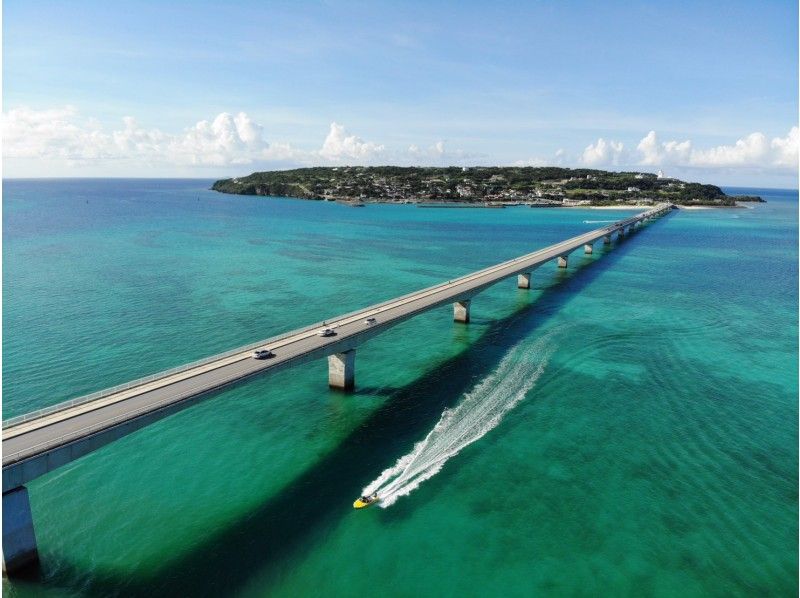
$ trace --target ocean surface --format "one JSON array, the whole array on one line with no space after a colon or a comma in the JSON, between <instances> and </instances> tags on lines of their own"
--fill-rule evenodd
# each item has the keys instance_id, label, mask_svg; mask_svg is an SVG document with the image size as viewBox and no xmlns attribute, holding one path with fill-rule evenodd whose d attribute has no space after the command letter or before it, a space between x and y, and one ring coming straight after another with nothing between
<instances>
[{"instance_id":1,"label":"ocean surface","mask_svg":"<svg viewBox=\"0 0 800 598\"><path fill-rule=\"evenodd\" d=\"M592 256L574 253L565 272L550 263L534 272L532 291L517 290L515 279L501 283L473 299L470 325L454 324L448 307L420 315L358 348L355 394L328 391L324 360L255 380L125 438L28 485L42 565L38 578L2 583L8 596L796 596L798 588L798 192L749 188L769 201L746 209L679 211L606 248L598 243ZM331 203L221 195L208 190L211 180L14 180L3 182L3 417L7 418L245 344L455 277L590 230L630 212L571 209L428 209L380 204L357 209ZM357 511L350 505L360 493L377 488L387 499L381 506Z\"/></svg>"}]
</instances>

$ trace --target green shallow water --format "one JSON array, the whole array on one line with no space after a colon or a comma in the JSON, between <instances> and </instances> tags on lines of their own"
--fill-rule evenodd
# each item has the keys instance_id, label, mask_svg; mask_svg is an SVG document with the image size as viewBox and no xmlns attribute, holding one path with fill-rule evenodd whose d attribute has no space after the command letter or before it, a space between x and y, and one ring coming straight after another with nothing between
<instances>
[{"instance_id":1,"label":"green shallow water","mask_svg":"<svg viewBox=\"0 0 800 598\"><path fill-rule=\"evenodd\" d=\"M17 596L143 595L348 596L361 594L463 596L511 595L716 596L797 595L797 192L761 191L770 202L752 209L676 212L606 250L598 244L592 257L574 253L566 273L549 264L534 273L532 292L521 291L509 280L475 297L469 326L455 325L447 308L416 317L358 349L356 393L348 395L327 391L324 361L253 381L130 436L29 485L43 569L38 579L4 582L3 590ZM4 181L3 407L6 418L405 293L533 250L621 217L621 212L574 210L425 210L406 205L354 209L325 203L224 196L206 191L207 181ZM446 412L456 413L475 440L439 464L442 469L389 507L354 511L350 505L361 490L428 436ZM480 411L489 404L510 408L495 421Z\"/></svg>"}]
</instances>

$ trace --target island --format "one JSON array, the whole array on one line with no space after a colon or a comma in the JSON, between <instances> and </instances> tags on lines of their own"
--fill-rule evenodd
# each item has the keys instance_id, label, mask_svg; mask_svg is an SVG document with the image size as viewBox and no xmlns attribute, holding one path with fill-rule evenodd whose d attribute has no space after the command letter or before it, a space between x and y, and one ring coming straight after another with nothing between
<instances>
[{"instance_id":1,"label":"island","mask_svg":"<svg viewBox=\"0 0 800 598\"><path fill-rule=\"evenodd\" d=\"M367 203L414 203L423 206L468 206L501 207L508 205L529 205L533 207L610 206L643 206L666 202L681 206L734 207L739 202L763 202L762 198L755 196L730 196L714 185L687 182L657 174L641 172L616 172L592 169L551 167L439 167L346 166L342 167L315 167L253 173L247 176L218 180L211 186L214 191L232 194L288 197L301 199L337 201L358 207Z\"/></svg>"}]
</instances>

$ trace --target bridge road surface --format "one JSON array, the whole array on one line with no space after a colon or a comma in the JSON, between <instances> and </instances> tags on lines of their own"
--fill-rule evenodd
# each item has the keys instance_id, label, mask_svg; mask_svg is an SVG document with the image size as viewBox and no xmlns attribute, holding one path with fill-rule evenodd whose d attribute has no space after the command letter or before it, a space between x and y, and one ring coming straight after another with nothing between
<instances>
[{"instance_id":1,"label":"bridge road surface","mask_svg":"<svg viewBox=\"0 0 800 598\"><path fill-rule=\"evenodd\" d=\"M328 321L326 325L337 333L332 338L317 335L318 327L265 340L258 346L271 349L276 357L259 361L252 357L252 346L240 352L175 373L77 405L67 407L5 428L2 436L4 492L107 443L194 403L202 397L258 374L274 371L352 349L395 325L420 313L445 304L468 299L491 285L520 273L531 272L539 266L642 220L665 213L673 207L665 203L648 211L528 254L453 280ZM59 448L132 422L145 417L148 422L129 426L127 430L58 464L51 464L42 471L6 477L7 469L52 452ZM370 317L376 318L376 323L370 326L364 320Z\"/></svg>"}]
</instances>

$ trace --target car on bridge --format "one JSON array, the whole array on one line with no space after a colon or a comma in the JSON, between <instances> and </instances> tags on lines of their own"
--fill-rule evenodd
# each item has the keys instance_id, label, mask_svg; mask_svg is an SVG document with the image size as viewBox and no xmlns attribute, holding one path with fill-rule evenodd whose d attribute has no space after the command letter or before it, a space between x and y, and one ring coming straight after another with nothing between
<instances>
[{"instance_id":1,"label":"car on bridge","mask_svg":"<svg viewBox=\"0 0 800 598\"><path fill-rule=\"evenodd\" d=\"M260 349L253 352L253 358L258 359L265 359L274 357L276 355L269 349Z\"/></svg>"},{"instance_id":2,"label":"car on bridge","mask_svg":"<svg viewBox=\"0 0 800 598\"><path fill-rule=\"evenodd\" d=\"M329 328L323 328L318 331L318 335L322 337L331 337L336 335L336 333L333 329Z\"/></svg>"},{"instance_id":3,"label":"car on bridge","mask_svg":"<svg viewBox=\"0 0 800 598\"><path fill-rule=\"evenodd\" d=\"M364 320L364 324L368 326L371 326L377 323L377 319L374 317L370 317Z\"/></svg>"}]
</instances>

